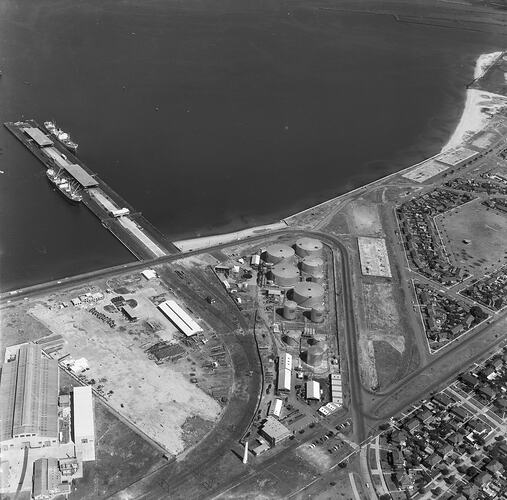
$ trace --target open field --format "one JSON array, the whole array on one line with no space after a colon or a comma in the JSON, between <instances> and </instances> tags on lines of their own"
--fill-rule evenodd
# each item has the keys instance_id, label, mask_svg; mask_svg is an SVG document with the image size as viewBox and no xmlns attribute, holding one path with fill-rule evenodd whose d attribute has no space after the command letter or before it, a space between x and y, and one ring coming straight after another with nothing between
<instances>
[{"instance_id":1,"label":"open field","mask_svg":"<svg viewBox=\"0 0 507 500\"><path fill-rule=\"evenodd\" d=\"M76 488L71 495L70 499L95 499L108 498L118 490L125 487L146 474L162 466L167 465L167 460L163 458L159 450L148 442L111 412L101 400L94 397L95 403L94 407L96 448L96 461L84 463L83 477L77 481ZM64 371L60 369L60 394L70 393L71 388L79 384L75 379L71 377Z\"/></svg>"},{"instance_id":2,"label":"open field","mask_svg":"<svg viewBox=\"0 0 507 500\"><path fill-rule=\"evenodd\" d=\"M437 223L445 245L453 254L457 262L470 273L476 276L492 271L504 265L507 261L507 216L486 207L476 200L436 218ZM469 240L468 244L463 240Z\"/></svg>"}]
</instances>

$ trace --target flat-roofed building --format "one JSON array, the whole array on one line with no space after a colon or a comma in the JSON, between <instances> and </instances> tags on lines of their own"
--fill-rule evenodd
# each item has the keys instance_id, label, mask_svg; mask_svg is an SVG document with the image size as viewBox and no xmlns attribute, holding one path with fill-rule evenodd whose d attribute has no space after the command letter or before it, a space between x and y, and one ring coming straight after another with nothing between
<instances>
[{"instance_id":1,"label":"flat-roofed building","mask_svg":"<svg viewBox=\"0 0 507 500\"><path fill-rule=\"evenodd\" d=\"M36 142L39 147L45 147L53 145L53 141L37 127L27 127L22 129L24 133L25 133L32 139Z\"/></svg>"},{"instance_id":2,"label":"flat-roofed building","mask_svg":"<svg viewBox=\"0 0 507 500\"><path fill-rule=\"evenodd\" d=\"M58 434L58 419L57 412L59 377L57 361L43 356L40 345L29 343L21 346L13 359L3 364L0 380L0 442L2 450L19 447L36 447L49 446L57 444Z\"/></svg>"},{"instance_id":3,"label":"flat-roofed building","mask_svg":"<svg viewBox=\"0 0 507 500\"><path fill-rule=\"evenodd\" d=\"M91 387L86 386L82 387L75 387L73 390L73 433L76 452L81 454L83 462L95 460L95 432L94 423L93 400Z\"/></svg>"},{"instance_id":4,"label":"flat-roofed building","mask_svg":"<svg viewBox=\"0 0 507 500\"><path fill-rule=\"evenodd\" d=\"M290 437L291 433L285 426L272 416L268 416L265 422L262 427L261 432L262 434L273 446L281 442Z\"/></svg>"},{"instance_id":5,"label":"flat-roofed building","mask_svg":"<svg viewBox=\"0 0 507 500\"><path fill-rule=\"evenodd\" d=\"M312 380L313 381L307 381L306 384L306 398L309 399L316 400L320 400L320 383Z\"/></svg>"},{"instance_id":6,"label":"flat-roofed building","mask_svg":"<svg viewBox=\"0 0 507 500\"><path fill-rule=\"evenodd\" d=\"M173 300L168 300L161 303L158 307L178 328L183 333L187 336L192 336L204 330Z\"/></svg>"}]
</instances>

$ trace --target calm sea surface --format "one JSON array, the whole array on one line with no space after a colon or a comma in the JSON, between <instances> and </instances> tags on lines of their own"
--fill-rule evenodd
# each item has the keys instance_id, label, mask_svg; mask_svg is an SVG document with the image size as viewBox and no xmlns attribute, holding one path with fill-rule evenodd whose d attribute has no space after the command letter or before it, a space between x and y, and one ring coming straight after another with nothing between
<instances>
[{"instance_id":1,"label":"calm sea surface","mask_svg":"<svg viewBox=\"0 0 507 500\"><path fill-rule=\"evenodd\" d=\"M437 152L450 136L462 110L465 94L464 85L471 80L476 57L481 53L500 49L499 42L487 34L399 23L389 16L339 14L321 10L309 2L247 0L205 2L133 1L2 0L0 8L0 121L56 119L80 143L79 156L165 234L174 239L227 231L254 224L270 222L396 170ZM6 290L129 261L133 258L85 207L72 207L50 188L40 164L3 126L0 130L0 173L1 289Z\"/></svg>"}]
</instances>

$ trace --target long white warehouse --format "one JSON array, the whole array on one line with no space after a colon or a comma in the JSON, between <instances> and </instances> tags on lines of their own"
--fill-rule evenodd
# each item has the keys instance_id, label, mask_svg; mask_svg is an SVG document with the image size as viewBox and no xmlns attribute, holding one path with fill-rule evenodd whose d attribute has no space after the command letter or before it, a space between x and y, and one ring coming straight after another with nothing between
<instances>
[{"instance_id":1,"label":"long white warehouse","mask_svg":"<svg viewBox=\"0 0 507 500\"><path fill-rule=\"evenodd\" d=\"M187 336L192 336L204 330L173 300L168 300L161 303L158 307L178 328L183 333Z\"/></svg>"},{"instance_id":2,"label":"long white warehouse","mask_svg":"<svg viewBox=\"0 0 507 500\"><path fill-rule=\"evenodd\" d=\"M93 406L92 390L90 386L83 387L75 387L73 390L73 408L74 430L74 439L76 451L81 453L83 461L95 461L95 432Z\"/></svg>"}]
</instances>

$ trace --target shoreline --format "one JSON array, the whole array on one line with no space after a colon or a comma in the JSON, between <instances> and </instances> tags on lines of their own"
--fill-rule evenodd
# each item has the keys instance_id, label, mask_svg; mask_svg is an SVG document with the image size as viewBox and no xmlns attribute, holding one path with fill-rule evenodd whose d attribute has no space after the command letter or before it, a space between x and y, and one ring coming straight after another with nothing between
<instances>
[{"instance_id":1,"label":"shoreline","mask_svg":"<svg viewBox=\"0 0 507 500\"><path fill-rule=\"evenodd\" d=\"M486 128L491 116L496 114L499 110L507 106L507 97L482 90L468 88L466 92L466 99L461 117L453 133L446 143L438 153L417 163L382 177L352 190L286 217L277 222L247 228L232 232L179 240L172 243L183 253L193 250L205 249L215 245L229 243L261 234L268 234L272 231L289 226L291 219L329 204L335 203L344 198L354 193L371 187L375 184L404 173L438 156L443 153L464 145L469 138ZM474 81L482 77L505 51L498 51L492 53L480 55L477 59L474 71Z\"/></svg>"}]
</instances>

